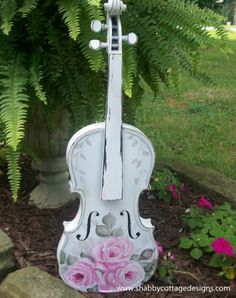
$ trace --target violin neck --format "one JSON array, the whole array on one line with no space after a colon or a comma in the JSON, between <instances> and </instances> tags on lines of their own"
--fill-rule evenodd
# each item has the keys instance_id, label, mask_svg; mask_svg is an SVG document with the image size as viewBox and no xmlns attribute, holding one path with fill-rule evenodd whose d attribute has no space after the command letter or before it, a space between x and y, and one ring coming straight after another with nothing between
<instances>
[{"instance_id":1,"label":"violin neck","mask_svg":"<svg viewBox=\"0 0 236 298\"><path fill-rule=\"evenodd\" d=\"M107 108L106 120L105 127L105 142L103 182L103 187L102 200L118 200L122 199L123 178L122 153L122 52L118 53L111 53L109 56L109 78L108 85Z\"/></svg>"},{"instance_id":2,"label":"violin neck","mask_svg":"<svg viewBox=\"0 0 236 298\"><path fill-rule=\"evenodd\" d=\"M109 57L109 79L108 86L107 103L106 124L106 128L108 129L112 129L113 134L112 138L113 140L115 136L117 137L122 125L122 54L111 54Z\"/></svg>"}]
</instances>

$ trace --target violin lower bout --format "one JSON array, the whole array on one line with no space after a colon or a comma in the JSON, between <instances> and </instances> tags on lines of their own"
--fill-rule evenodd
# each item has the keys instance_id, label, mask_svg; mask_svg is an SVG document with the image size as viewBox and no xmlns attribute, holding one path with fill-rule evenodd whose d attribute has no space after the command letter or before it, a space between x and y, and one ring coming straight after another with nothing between
<instances>
[{"instance_id":1,"label":"violin lower bout","mask_svg":"<svg viewBox=\"0 0 236 298\"><path fill-rule=\"evenodd\" d=\"M59 244L57 254L58 254L59 272L63 280L70 286L78 290L88 292L118 292L137 287L150 279L155 272L158 259L158 249L153 234L154 228L151 224L150 219L144 219L139 215L138 204L139 195L142 190L148 188L150 177L153 169L155 156L153 148L149 140L137 129L129 125L123 125L123 195L121 200L112 201L102 200L102 169L104 161L103 155L105 128L104 123L87 126L72 137L67 149L67 160L71 177L71 190L80 194L80 205L78 213L73 221L64 223L65 229Z\"/></svg>"}]
</instances>

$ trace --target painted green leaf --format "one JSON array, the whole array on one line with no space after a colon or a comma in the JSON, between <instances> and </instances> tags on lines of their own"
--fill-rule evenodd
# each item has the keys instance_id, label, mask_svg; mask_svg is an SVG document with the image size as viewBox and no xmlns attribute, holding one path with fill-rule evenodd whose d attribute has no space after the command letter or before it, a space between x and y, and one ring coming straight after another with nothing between
<instances>
[{"instance_id":1,"label":"painted green leaf","mask_svg":"<svg viewBox=\"0 0 236 298\"><path fill-rule=\"evenodd\" d=\"M76 262L78 261L77 257L71 256L72 255L68 255L67 258L67 263L68 265L72 265Z\"/></svg>"},{"instance_id":2,"label":"painted green leaf","mask_svg":"<svg viewBox=\"0 0 236 298\"><path fill-rule=\"evenodd\" d=\"M202 250L198 248L195 248L191 250L191 253L190 253L193 258L197 260L201 258L203 254L203 251Z\"/></svg>"},{"instance_id":3,"label":"painted green leaf","mask_svg":"<svg viewBox=\"0 0 236 298\"><path fill-rule=\"evenodd\" d=\"M121 227L120 227L116 229L114 229L111 233L111 235L114 237L119 237L124 235L124 233Z\"/></svg>"},{"instance_id":4,"label":"painted green leaf","mask_svg":"<svg viewBox=\"0 0 236 298\"><path fill-rule=\"evenodd\" d=\"M147 260L151 258L152 258L153 254L154 251L151 249L148 249L144 250L141 254L140 259L143 260Z\"/></svg>"},{"instance_id":5,"label":"painted green leaf","mask_svg":"<svg viewBox=\"0 0 236 298\"><path fill-rule=\"evenodd\" d=\"M83 252L81 252L80 257L81 258L88 258L89 256L89 255Z\"/></svg>"},{"instance_id":6,"label":"painted green leaf","mask_svg":"<svg viewBox=\"0 0 236 298\"><path fill-rule=\"evenodd\" d=\"M65 264L66 262L66 255L64 251L61 251L60 254L60 264Z\"/></svg>"},{"instance_id":7,"label":"painted green leaf","mask_svg":"<svg viewBox=\"0 0 236 298\"><path fill-rule=\"evenodd\" d=\"M110 230L111 229L115 226L116 220L115 216L111 213L108 214L102 218L102 221L106 227L107 226Z\"/></svg>"},{"instance_id":8,"label":"painted green leaf","mask_svg":"<svg viewBox=\"0 0 236 298\"><path fill-rule=\"evenodd\" d=\"M106 226L102 225L97 225L96 228L96 234L101 237L107 237L111 235L110 229Z\"/></svg>"},{"instance_id":9,"label":"painted green leaf","mask_svg":"<svg viewBox=\"0 0 236 298\"><path fill-rule=\"evenodd\" d=\"M152 271L153 267L153 263L144 262L140 262L140 263L143 267L145 272L147 273L151 271Z\"/></svg>"},{"instance_id":10,"label":"painted green leaf","mask_svg":"<svg viewBox=\"0 0 236 298\"><path fill-rule=\"evenodd\" d=\"M98 292L98 285L95 286L91 288L87 289L87 292L91 292L90 293L94 292Z\"/></svg>"},{"instance_id":11,"label":"painted green leaf","mask_svg":"<svg viewBox=\"0 0 236 298\"><path fill-rule=\"evenodd\" d=\"M133 255L132 255L130 259L134 261L139 261L139 255L135 254Z\"/></svg>"},{"instance_id":12,"label":"painted green leaf","mask_svg":"<svg viewBox=\"0 0 236 298\"><path fill-rule=\"evenodd\" d=\"M221 254L214 254L211 259L209 265L212 267L217 268L221 267L223 260L224 256Z\"/></svg>"},{"instance_id":13,"label":"painted green leaf","mask_svg":"<svg viewBox=\"0 0 236 298\"><path fill-rule=\"evenodd\" d=\"M180 241L181 241L179 246L182 248L187 249L191 248L193 244L193 241L190 239L186 237L182 237Z\"/></svg>"}]
</instances>

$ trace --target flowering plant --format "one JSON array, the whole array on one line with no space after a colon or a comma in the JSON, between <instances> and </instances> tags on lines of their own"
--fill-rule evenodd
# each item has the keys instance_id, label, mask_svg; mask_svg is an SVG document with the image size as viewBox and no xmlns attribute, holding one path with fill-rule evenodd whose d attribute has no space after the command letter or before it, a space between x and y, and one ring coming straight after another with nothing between
<instances>
[{"instance_id":1,"label":"flowering plant","mask_svg":"<svg viewBox=\"0 0 236 298\"><path fill-rule=\"evenodd\" d=\"M209 265L213 267L221 269L220 275L224 275L229 279L234 279L236 276L236 211L232 209L229 203L225 203L220 206L216 207L207 199L202 197L198 203L198 207L192 207L188 213L189 214L184 215L183 220L190 230L190 237L185 236L180 239L180 247L186 249L191 249L190 253L193 258L197 260L201 258L205 252L212 255ZM211 212L206 212L206 210L211 210Z\"/></svg>"},{"instance_id":2,"label":"flowering plant","mask_svg":"<svg viewBox=\"0 0 236 298\"><path fill-rule=\"evenodd\" d=\"M160 262L158 267L159 279L169 282L170 284L174 277L174 271L176 258L175 254L169 251L168 253L164 252L164 249L160 242L157 242L157 245L160 257Z\"/></svg>"},{"instance_id":3,"label":"flowering plant","mask_svg":"<svg viewBox=\"0 0 236 298\"><path fill-rule=\"evenodd\" d=\"M204 197L201 197L198 202L198 207L212 210L214 209L213 205L210 200Z\"/></svg>"},{"instance_id":4,"label":"flowering plant","mask_svg":"<svg viewBox=\"0 0 236 298\"><path fill-rule=\"evenodd\" d=\"M188 192L188 191L187 187L183 184L181 184L175 175L168 169L163 169L165 170L155 172L152 183L152 189L157 192L158 196L158 198L167 202L168 203L170 203L172 199L177 201L180 200L182 194Z\"/></svg>"},{"instance_id":5,"label":"flowering plant","mask_svg":"<svg viewBox=\"0 0 236 298\"><path fill-rule=\"evenodd\" d=\"M236 275L236 251L235 247L231 244L231 242L222 237L218 237L212 244L211 242L211 246L215 253L212 258L210 262L210 266L221 269L220 275L225 275L226 277L227 278L231 280L235 279Z\"/></svg>"}]
</instances>

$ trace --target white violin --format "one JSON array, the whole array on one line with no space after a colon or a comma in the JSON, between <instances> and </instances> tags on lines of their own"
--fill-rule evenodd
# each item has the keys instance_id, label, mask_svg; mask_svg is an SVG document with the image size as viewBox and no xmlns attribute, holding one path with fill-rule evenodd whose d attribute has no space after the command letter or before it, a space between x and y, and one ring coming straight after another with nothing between
<instances>
[{"instance_id":1,"label":"white violin","mask_svg":"<svg viewBox=\"0 0 236 298\"><path fill-rule=\"evenodd\" d=\"M136 287L149 280L155 272L158 259L158 250L153 234L154 229L150 219L144 219L139 214L139 195L143 190L148 188L151 175L154 165L155 156L152 144L146 136L135 127L122 123L122 41L132 44L137 43L137 37L133 32L126 36L122 36L120 16L126 7L121 0L110 0L104 5L107 12L107 24L103 24L99 21L93 21L91 26L93 31L98 32L102 30L107 30L107 42L103 43L97 40L91 40L90 47L95 50L107 48L109 63L109 74L106 122L93 124L82 129L73 136L68 145L67 152L67 160L71 179L70 183L71 191L80 194L80 205L76 217L70 222L64 222L64 232L59 243L57 253L60 277L71 287L78 290L88 292L117 292L128 287Z\"/></svg>"}]
</instances>

